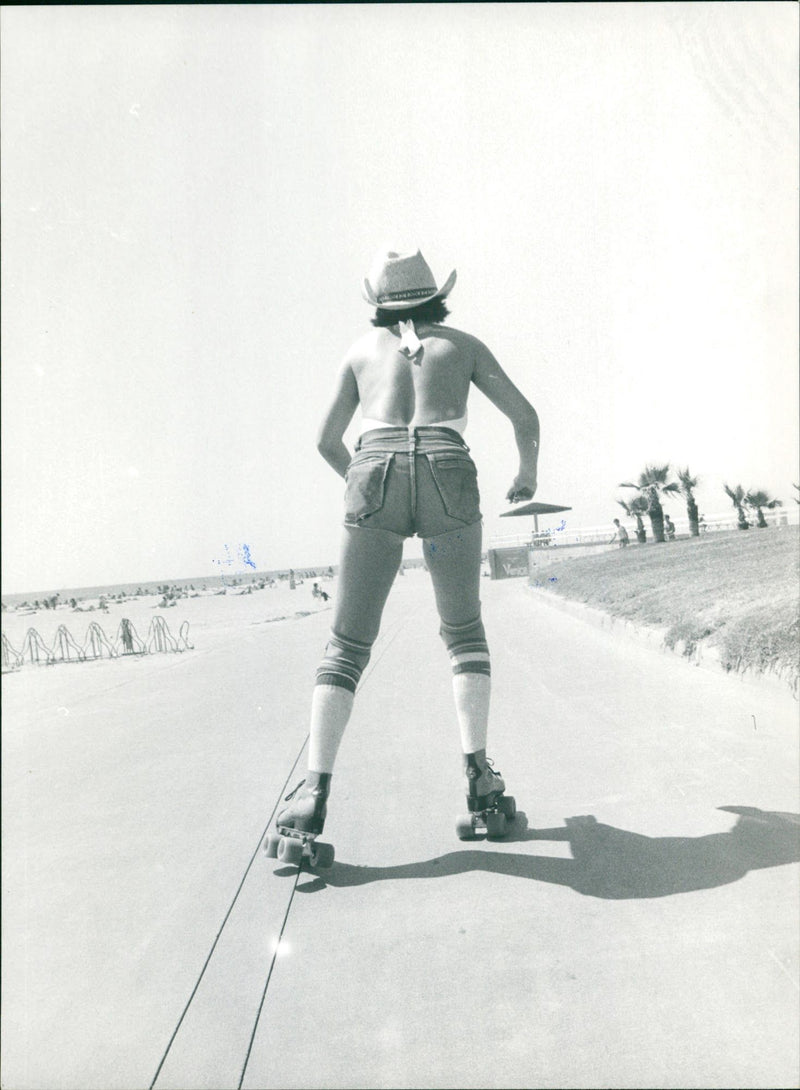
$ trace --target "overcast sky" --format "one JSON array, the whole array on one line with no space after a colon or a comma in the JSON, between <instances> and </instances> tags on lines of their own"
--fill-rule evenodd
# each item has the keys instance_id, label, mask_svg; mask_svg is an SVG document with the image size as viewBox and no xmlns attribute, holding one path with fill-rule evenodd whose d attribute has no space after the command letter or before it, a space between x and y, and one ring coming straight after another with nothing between
<instances>
[{"instance_id":1,"label":"overcast sky","mask_svg":"<svg viewBox=\"0 0 800 1090\"><path fill-rule=\"evenodd\" d=\"M708 515L728 509L722 481L767 489L790 504L798 463L797 219L798 9L794 3L732 3L21 7L2 9L3 373L3 563L5 592L215 574L227 557L244 573L243 546L259 570L336 562L343 485L315 451L315 436L341 356L370 319L358 287L378 248L422 249L440 283L456 267L450 322L483 338L541 414L540 500L569 505L571 527L606 524L619 513L617 485L658 460L689 468L701 477L700 508ZM487 537L528 527L497 518L517 466L510 424L475 390L466 437L479 466Z\"/></svg>"}]
</instances>

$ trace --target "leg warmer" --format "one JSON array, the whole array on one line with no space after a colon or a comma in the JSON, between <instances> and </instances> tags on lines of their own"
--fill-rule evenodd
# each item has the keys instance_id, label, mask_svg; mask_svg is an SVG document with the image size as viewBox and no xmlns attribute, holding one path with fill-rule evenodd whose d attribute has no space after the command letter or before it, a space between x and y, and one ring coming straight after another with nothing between
<instances>
[{"instance_id":1,"label":"leg warmer","mask_svg":"<svg viewBox=\"0 0 800 1090\"><path fill-rule=\"evenodd\" d=\"M480 614L474 620L465 624L455 625L441 622L440 633L449 653L454 675L465 673L475 673L490 676L491 672L489 650Z\"/></svg>"},{"instance_id":2,"label":"leg warmer","mask_svg":"<svg viewBox=\"0 0 800 1090\"><path fill-rule=\"evenodd\" d=\"M370 657L372 644L358 641L331 631L330 638L326 648L324 657L316 673L316 684L338 686L355 693L358 683Z\"/></svg>"}]
</instances>

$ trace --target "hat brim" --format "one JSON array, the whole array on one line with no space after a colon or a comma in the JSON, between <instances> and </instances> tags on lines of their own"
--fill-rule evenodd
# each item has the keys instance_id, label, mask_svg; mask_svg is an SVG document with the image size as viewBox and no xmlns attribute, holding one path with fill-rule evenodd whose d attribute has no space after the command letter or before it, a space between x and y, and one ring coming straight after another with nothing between
<instances>
[{"instance_id":1,"label":"hat brim","mask_svg":"<svg viewBox=\"0 0 800 1090\"><path fill-rule=\"evenodd\" d=\"M452 289L456 281L457 273L454 269L441 288L428 295L409 300L382 302L378 301L367 279L363 280L362 295L366 302L372 306L384 310L394 310L401 311L411 309L422 305L434 299L446 297Z\"/></svg>"}]
</instances>

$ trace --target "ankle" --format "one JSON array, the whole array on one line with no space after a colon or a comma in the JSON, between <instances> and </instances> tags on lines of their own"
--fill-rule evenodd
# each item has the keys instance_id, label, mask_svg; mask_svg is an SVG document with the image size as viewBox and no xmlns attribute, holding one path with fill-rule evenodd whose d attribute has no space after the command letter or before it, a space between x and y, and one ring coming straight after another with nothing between
<instances>
[{"instance_id":1,"label":"ankle","mask_svg":"<svg viewBox=\"0 0 800 1090\"><path fill-rule=\"evenodd\" d=\"M480 749L473 752L463 754L463 768L466 775L469 779L477 779L485 770L487 766L486 749Z\"/></svg>"},{"instance_id":2,"label":"ankle","mask_svg":"<svg viewBox=\"0 0 800 1090\"><path fill-rule=\"evenodd\" d=\"M332 773L328 772L318 772L309 770L306 774L305 787L305 791L311 794L316 794L323 795L326 799L330 792L330 788Z\"/></svg>"}]
</instances>

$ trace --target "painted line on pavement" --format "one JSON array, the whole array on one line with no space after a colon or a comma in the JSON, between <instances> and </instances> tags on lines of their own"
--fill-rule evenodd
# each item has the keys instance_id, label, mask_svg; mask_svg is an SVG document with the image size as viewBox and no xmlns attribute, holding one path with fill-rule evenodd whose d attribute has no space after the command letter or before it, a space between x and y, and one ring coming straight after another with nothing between
<instances>
[{"instance_id":1,"label":"painted line on pavement","mask_svg":"<svg viewBox=\"0 0 800 1090\"><path fill-rule=\"evenodd\" d=\"M269 817L243 873L242 877L210 948L194 986L172 1033L148 1089L153 1090L198 990L250 872L290 781L293 777L310 737L307 733L298 752L275 802ZM302 870L302 863L296 875L288 901L279 937L267 975L260 1003L256 1015L238 1086L241 1088L269 986L284 930L287 923L298 880ZM361 679L357 692L362 689L410 616L412 611L403 614L391 630L379 643L379 654L372 657L367 670Z\"/></svg>"},{"instance_id":2,"label":"painted line on pavement","mask_svg":"<svg viewBox=\"0 0 800 1090\"><path fill-rule=\"evenodd\" d=\"M274 968L280 948L280 944L288 921L290 912L300 875L303 873L304 860L301 860L294 881L284 917L278 941L270 964L261 998L253 1026L248 1047L237 1090L241 1090L245 1076L247 1067L260 1022ZM390 633L383 641L378 656L371 658L369 668L361 679L357 692L361 691L379 663L411 615L411 610L402 615ZM295 766L309 738L308 734L296 761Z\"/></svg>"},{"instance_id":3,"label":"painted line on pavement","mask_svg":"<svg viewBox=\"0 0 800 1090\"><path fill-rule=\"evenodd\" d=\"M231 915L255 860L259 854L259 850L275 814L282 797L294 773L308 740L308 735L306 735L272 810L271 814L246 867L240 882L215 937L198 977L166 1047L148 1090L153 1090L166 1060L198 990L227 923Z\"/></svg>"},{"instance_id":4,"label":"painted line on pavement","mask_svg":"<svg viewBox=\"0 0 800 1090\"><path fill-rule=\"evenodd\" d=\"M250 1037L239 1080L237 1086L237 1090L241 1090L255 1039L262 1011L283 937L296 891L299 878L303 871L302 860L296 874L289 899L286 908L280 931L270 964Z\"/></svg>"}]
</instances>

